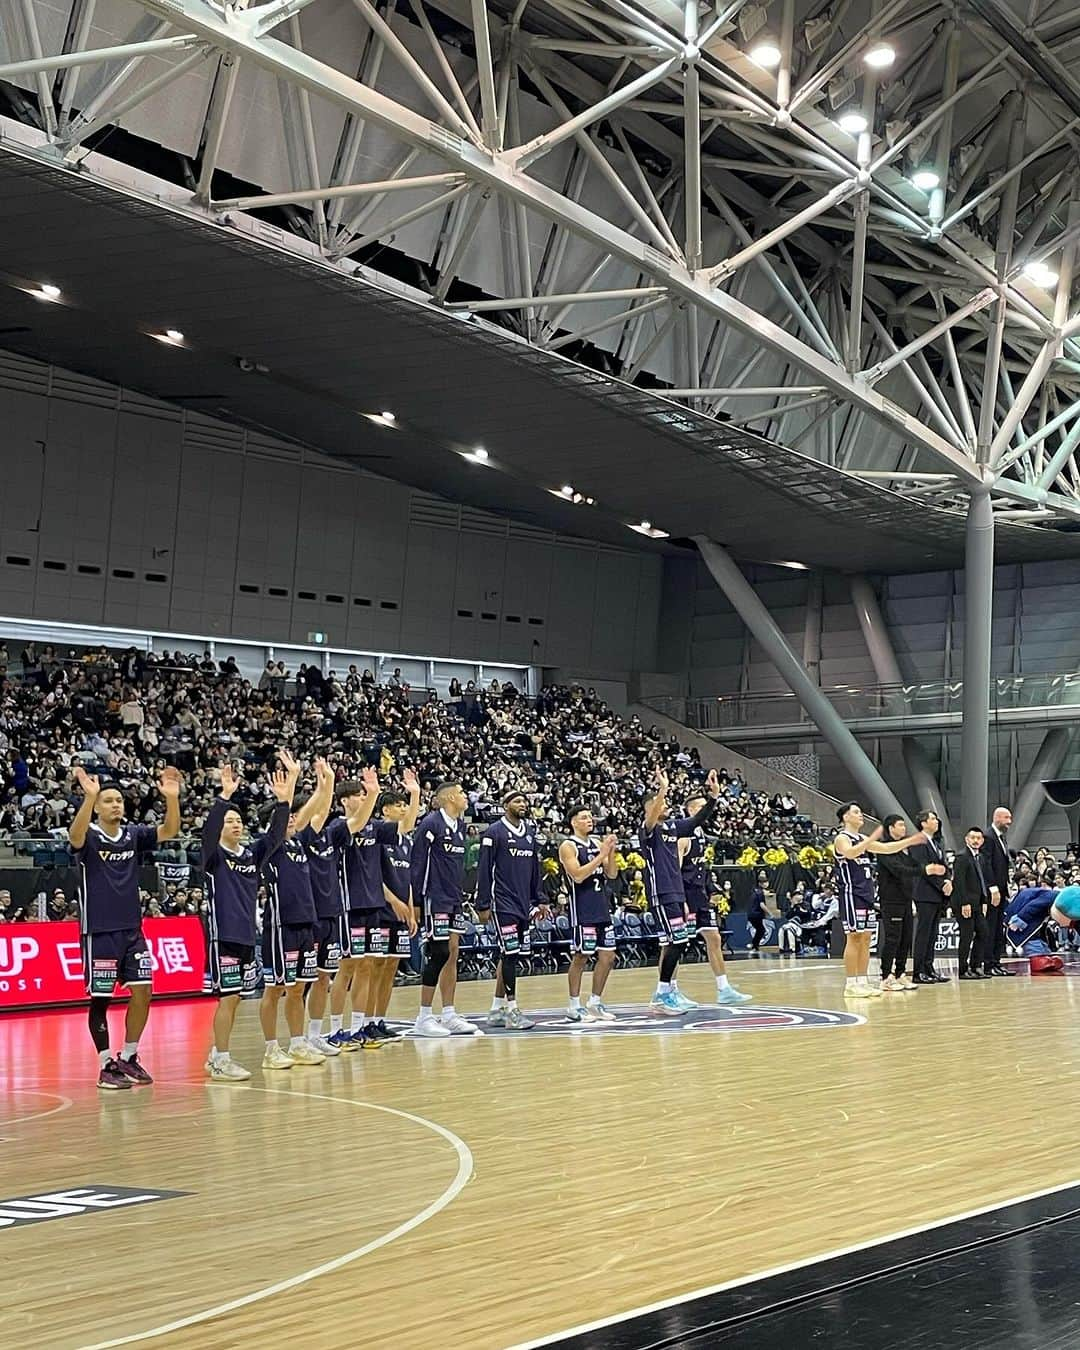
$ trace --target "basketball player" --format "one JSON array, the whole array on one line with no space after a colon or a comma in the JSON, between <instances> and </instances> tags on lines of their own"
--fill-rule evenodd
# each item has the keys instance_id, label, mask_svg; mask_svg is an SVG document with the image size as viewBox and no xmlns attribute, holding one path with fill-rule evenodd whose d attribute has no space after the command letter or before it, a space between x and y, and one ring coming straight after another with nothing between
<instances>
[{"instance_id":1,"label":"basketball player","mask_svg":"<svg viewBox=\"0 0 1080 1350\"><path fill-rule=\"evenodd\" d=\"M138 870L141 857L180 833L180 775L175 768L165 768L159 773L158 788L166 802L165 819L159 827L125 823L125 802L119 787L102 784L78 766L73 774L84 796L68 832L80 871L79 903L82 953L86 991L90 999L88 1027L99 1057L98 1088L118 1091L152 1083L152 1077L138 1061L138 1043L148 1019L151 996L152 961L142 929ZM117 984L130 990L123 1049L115 1056L110 1054L107 1008Z\"/></svg>"},{"instance_id":2,"label":"basketball player","mask_svg":"<svg viewBox=\"0 0 1080 1350\"><path fill-rule=\"evenodd\" d=\"M330 1029L329 1042L340 1050L352 1052L365 1046L359 1022L355 1032L343 1027L347 999L352 998L352 1007L362 1015L364 991L361 986L361 972L366 951L366 926L371 909L361 905L371 886L369 881L366 885L362 849L353 847L353 839L362 835L374 813L379 793L379 782L375 770L369 767L364 770L360 780L347 780L338 787L337 797L346 815L330 822L325 828L325 838L335 850L347 940L338 971L332 983L330 995ZM369 838L368 851L377 851L375 843ZM378 1048L378 1042L371 1042L367 1048ZM370 966L365 969L365 975L370 975Z\"/></svg>"},{"instance_id":3,"label":"basketball player","mask_svg":"<svg viewBox=\"0 0 1080 1350\"><path fill-rule=\"evenodd\" d=\"M202 864L205 875L207 907L207 991L217 993L219 1000L213 1023L214 1046L204 1067L213 1081L241 1081L250 1078L250 1072L231 1059L229 1048L233 1025L241 996L253 994L257 985L256 946L256 911L260 869L284 844L299 768L289 756L290 768L277 770L270 775L271 788L277 803L265 833L249 843L244 841L245 829L243 818L230 801L240 785L231 763L221 767L221 788L204 821L202 832Z\"/></svg>"},{"instance_id":4,"label":"basketball player","mask_svg":"<svg viewBox=\"0 0 1080 1350\"><path fill-rule=\"evenodd\" d=\"M871 985L868 978L872 923L876 897L874 874L868 854L894 854L926 842L927 836L921 832L887 843L880 842L884 829L879 825L868 837L860 832L864 823L863 813L858 803L850 802L837 809L837 816L842 826L834 840L835 865L834 876L840 901L840 913L846 938L844 957L846 978L844 996L859 998L877 997L883 994L879 986Z\"/></svg>"},{"instance_id":5,"label":"basketball player","mask_svg":"<svg viewBox=\"0 0 1080 1350\"><path fill-rule=\"evenodd\" d=\"M385 1020L400 959L411 955L411 937L418 930L411 899L410 861L411 857L411 835L419 810L419 784L414 774L407 771L404 776L407 791L383 791L379 801L380 825L392 827L384 832L379 852L383 904L375 919L378 929L372 973L367 985L367 1002L362 1008L354 1002L354 1011L364 1014L362 1033L365 1043L400 1040L399 1033L390 1029Z\"/></svg>"},{"instance_id":6,"label":"basketball player","mask_svg":"<svg viewBox=\"0 0 1080 1350\"><path fill-rule=\"evenodd\" d=\"M487 1020L489 1025L517 1032L530 1030L535 1025L520 1011L516 996L519 956L529 955L529 923L532 907L546 905L546 899L541 888L539 848L534 825L527 819L529 804L525 792L513 788L504 797L502 818L488 827L481 838L478 872L477 907L484 919L489 913L494 922L500 957L497 969L495 994Z\"/></svg>"},{"instance_id":7,"label":"basketball player","mask_svg":"<svg viewBox=\"0 0 1080 1350\"><path fill-rule=\"evenodd\" d=\"M569 882L572 957L568 972L569 1000L567 1020L576 1023L610 1022L618 1019L603 1003L603 991L614 963L616 943L610 903L605 890L603 878L614 879L619 872L615 858L616 836L610 833L598 841L592 834L595 822L591 810L585 806L574 806L569 813L570 836L559 845L559 860ZM581 1007L580 994L584 969L593 954L595 958L590 995L585 1009Z\"/></svg>"},{"instance_id":8,"label":"basketball player","mask_svg":"<svg viewBox=\"0 0 1080 1350\"><path fill-rule=\"evenodd\" d=\"M325 834L325 824L333 803L334 772L324 759L315 759L316 788L313 797L312 819L300 834L309 864L309 873L315 908L316 980L309 987L307 1002L308 1025L306 1041L327 1058L339 1055L342 1047L330 1043L322 1034L331 983L339 970L343 951L348 940L348 926L343 908L336 853Z\"/></svg>"},{"instance_id":9,"label":"basketball player","mask_svg":"<svg viewBox=\"0 0 1080 1350\"><path fill-rule=\"evenodd\" d=\"M686 900L678 851L678 841L707 826L715 813L720 789L715 769L706 776L706 803L694 816L671 820L667 798L669 782L662 769L656 768L654 791L645 798L645 812L641 838L646 860L649 897L658 925L661 951L657 987L649 1006L651 1013L677 1017L697 1006L679 992L675 983L675 971L692 934L690 909Z\"/></svg>"},{"instance_id":10,"label":"basketball player","mask_svg":"<svg viewBox=\"0 0 1080 1350\"><path fill-rule=\"evenodd\" d=\"M316 979L318 948L315 935L316 913L308 856L302 836L320 802L314 794L303 801L293 801L283 846L267 857L260 870L268 891L263 919L262 948L264 991L260 1006L260 1018L266 1046L262 1067L266 1070L285 1070L297 1065L319 1065L327 1058L303 1037L305 992ZM278 1007L282 999L290 1041L288 1052L283 1050L277 1038ZM285 770L299 777L299 766L287 751L278 755ZM267 820L277 809L276 804L264 813Z\"/></svg>"},{"instance_id":11,"label":"basketball player","mask_svg":"<svg viewBox=\"0 0 1080 1350\"><path fill-rule=\"evenodd\" d=\"M691 835L681 837L676 841L686 902L695 928L704 938L709 964L715 978L718 1005L734 1005L752 1001L752 995L742 993L731 985L726 974L719 920L716 909L710 898L710 877L704 858L704 830L698 825ZM709 804L704 792L695 791L686 800L684 808L689 818L699 815Z\"/></svg>"},{"instance_id":12,"label":"basketball player","mask_svg":"<svg viewBox=\"0 0 1080 1350\"><path fill-rule=\"evenodd\" d=\"M483 1031L455 1013L454 1003L460 935L466 930L463 904L465 834L461 819L469 802L459 782L442 783L434 796L435 809L425 816L416 834L411 859L411 881L414 900L422 909L425 954L419 1012L411 1034L420 1037L444 1037L448 1034L483 1036ZM440 988L443 1005L441 1019L435 1019L432 1010L436 986Z\"/></svg>"}]
</instances>

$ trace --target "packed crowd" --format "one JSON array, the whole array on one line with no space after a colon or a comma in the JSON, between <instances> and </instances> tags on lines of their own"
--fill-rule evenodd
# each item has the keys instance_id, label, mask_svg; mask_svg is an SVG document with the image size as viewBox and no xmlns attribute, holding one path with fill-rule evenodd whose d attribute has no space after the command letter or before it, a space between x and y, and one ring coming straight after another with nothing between
<instances>
[{"instance_id":1,"label":"packed crowd","mask_svg":"<svg viewBox=\"0 0 1080 1350\"><path fill-rule=\"evenodd\" d=\"M278 745L289 744L306 760L321 754L334 762L341 777L369 765L393 780L396 766L413 766L426 793L439 781L461 779L469 795L469 819L481 825L495 818L508 785L520 786L529 795L534 818L554 848L572 803L590 806L600 829L617 834L628 854L637 846L641 799L657 764L670 775L673 799L680 800L705 777L698 753L633 718L618 717L590 688L546 686L534 700L511 684L450 686L447 698L416 696L396 672L380 686L369 671L352 666L343 675L301 665L295 673L271 661L258 680L245 679L233 660L216 663L210 653L116 651L58 652L30 645L0 685L0 840L50 839L61 845L77 800L71 774L78 765L121 786L133 821L155 819L154 770L171 763L185 774L185 817L198 820L217 791L222 760L236 761L245 781L244 806L254 813L267 800L266 770ZM716 862L733 862L748 849L796 851L820 837L792 797L751 792L737 773L721 772L721 805L716 821Z\"/></svg>"}]
</instances>

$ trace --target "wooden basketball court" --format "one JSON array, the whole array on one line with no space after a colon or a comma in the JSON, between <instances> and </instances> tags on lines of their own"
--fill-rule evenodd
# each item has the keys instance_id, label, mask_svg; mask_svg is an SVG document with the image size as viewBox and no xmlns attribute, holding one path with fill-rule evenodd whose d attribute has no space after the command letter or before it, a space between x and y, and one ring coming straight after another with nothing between
<instances>
[{"instance_id":1,"label":"wooden basketball court","mask_svg":"<svg viewBox=\"0 0 1080 1350\"><path fill-rule=\"evenodd\" d=\"M255 1071L249 1085L210 1084L201 1074L212 1007L203 1001L156 1006L142 1055L158 1080L151 1089L99 1093L83 1010L0 1019L0 1047L7 1070L0 1111L6 1199L67 1193L70 1199L37 1204L56 1218L0 1227L4 1343L24 1347L101 1347L151 1342L168 1347L228 1347L268 1338L324 1346L505 1350L698 1290L833 1253L1076 1179L1074 1085L1080 1077L1080 988L1073 978L953 984L844 1005L836 964L791 965L734 962L733 975L757 1000L741 1010L703 1010L688 1026L658 1026L644 1015L652 972L616 971L608 995L634 1021L616 1031L549 1025L524 1035L403 1043L340 1057L322 1067L263 1075L256 1005L242 1007L233 1055ZM566 982L556 976L522 981L525 1006L561 1008ZM180 1194L81 1211L70 1192L115 1192ZM458 1005L467 1014L487 1009L491 985L462 985ZM713 986L706 966L684 971L683 991L704 1000ZM391 1014L410 1016L417 995L401 990Z\"/></svg>"}]
</instances>

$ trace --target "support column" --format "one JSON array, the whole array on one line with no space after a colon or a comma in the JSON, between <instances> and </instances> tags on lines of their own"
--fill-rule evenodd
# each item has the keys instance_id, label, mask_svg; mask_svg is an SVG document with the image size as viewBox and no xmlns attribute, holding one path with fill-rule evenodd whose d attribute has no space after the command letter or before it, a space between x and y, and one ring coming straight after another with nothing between
<instances>
[{"instance_id":1,"label":"support column","mask_svg":"<svg viewBox=\"0 0 1080 1350\"><path fill-rule=\"evenodd\" d=\"M694 535L694 540L710 572L753 636L767 653L788 686L817 726L855 782L870 814L903 813L901 806L833 706L812 680L762 602L725 549L706 536Z\"/></svg>"},{"instance_id":2,"label":"support column","mask_svg":"<svg viewBox=\"0 0 1080 1350\"><path fill-rule=\"evenodd\" d=\"M1017 849L1023 849L1045 802L1041 782L1057 777L1075 739L1076 729L1071 727L1056 727L1047 732L1037 752L1027 777L1017 797L1013 810L1013 820L1009 832L1010 845Z\"/></svg>"},{"instance_id":3,"label":"support column","mask_svg":"<svg viewBox=\"0 0 1080 1350\"><path fill-rule=\"evenodd\" d=\"M855 610L878 681L883 685L895 687L886 700L886 710L892 715L907 715L911 710L902 692L903 678L874 589L866 577L856 576L851 578L851 594ZM904 737L902 743L903 757L920 806L932 808L941 822L943 838L948 847L954 847L953 830L946 811L945 800L925 749L912 737Z\"/></svg>"},{"instance_id":4,"label":"support column","mask_svg":"<svg viewBox=\"0 0 1080 1350\"><path fill-rule=\"evenodd\" d=\"M984 823L988 805L991 641L994 571L994 523L989 489L978 488L971 491L968 506L965 541L965 609L963 670L961 768L961 792L963 827Z\"/></svg>"},{"instance_id":5,"label":"support column","mask_svg":"<svg viewBox=\"0 0 1080 1350\"><path fill-rule=\"evenodd\" d=\"M823 575L816 571L809 573L804 621L803 664L812 683L820 688L821 641L823 614ZM804 741L799 743L799 754L810 755L814 753L813 742Z\"/></svg>"}]
</instances>

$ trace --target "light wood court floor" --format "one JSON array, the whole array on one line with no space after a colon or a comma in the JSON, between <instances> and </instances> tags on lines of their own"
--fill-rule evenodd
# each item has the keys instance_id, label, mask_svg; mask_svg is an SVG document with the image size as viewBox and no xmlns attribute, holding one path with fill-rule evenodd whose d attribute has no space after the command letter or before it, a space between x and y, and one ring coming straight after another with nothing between
<instances>
[{"instance_id":1,"label":"light wood court floor","mask_svg":"<svg viewBox=\"0 0 1080 1350\"><path fill-rule=\"evenodd\" d=\"M6 1070L0 1105L0 1146L6 1199L89 1186L150 1188L187 1194L134 1207L0 1228L0 1342L15 1347L83 1347L134 1342L178 1322L151 1343L171 1347L228 1347L265 1342L423 1350L497 1350L737 1277L871 1240L1075 1178L1075 1097L1080 1075L1080 981L1023 977L927 989L844 1006L836 965L781 966L775 962L733 963L731 972L757 1001L733 1017L697 1014L697 1029L542 1033L396 1045L341 1057L320 1068L262 1075L256 1005L241 1008L234 1056L255 1070L250 1085L213 1085L202 1079L211 1004L157 1005L143 1053L157 1084L131 1093L98 1093L83 1011L0 1019L0 1050ZM614 1003L644 1005L653 984L650 971L615 972L608 992ZM566 982L545 976L521 982L526 1007L562 1007ZM766 1007L860 1014L866 1022L806 1025ZM462 1012L485 1011L492 986L467 983L458 992ZM705 966L685 970L684 992L705 999L713 985ZM392 1012L407 1017L415 1009L416 990L399 991Z\"/></svg>"}]
</instances>

